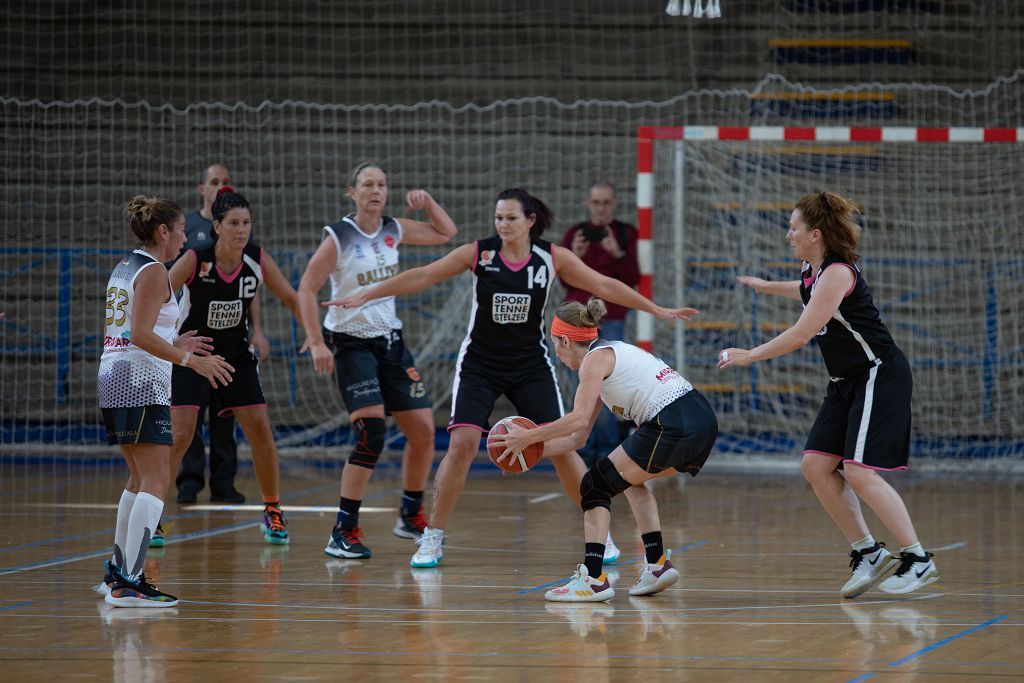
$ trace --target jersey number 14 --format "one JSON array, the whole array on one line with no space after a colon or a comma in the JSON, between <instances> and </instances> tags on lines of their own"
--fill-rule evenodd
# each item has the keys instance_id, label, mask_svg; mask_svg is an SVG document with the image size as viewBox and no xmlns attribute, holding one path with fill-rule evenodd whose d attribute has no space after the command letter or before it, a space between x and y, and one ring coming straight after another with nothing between
<instances>
[{"instance_id":1,"label":"jersey number 14","mask_svg":"<svg viewBox=\"0 0 1024 683\"><path fill-rule=\"evenodd\" d=\"M528 289L532 289L535 282L539 288L544 289L547 285L547 271L546 266L540 266L534 275L534 268L532 265L527 267Z\"/></svg>"}]
</instances>

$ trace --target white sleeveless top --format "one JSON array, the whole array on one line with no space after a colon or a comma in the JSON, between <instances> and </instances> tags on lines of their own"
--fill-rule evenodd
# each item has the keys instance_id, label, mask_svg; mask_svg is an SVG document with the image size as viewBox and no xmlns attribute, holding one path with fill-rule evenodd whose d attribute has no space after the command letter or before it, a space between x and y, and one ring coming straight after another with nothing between
<instances>
[{"instance_id":1,"label":"white sleeveless top","mask_svg":"<svg viewBox=\"0 0 1024 683\"><path fill-rule=\"evenodd\" d=\"M330 276L332 299L355 295L364 289L398 274L400 270L398 248L402 238L402 227L398 220L384 215L379 228L372 236L364 232L354 221L354 214L350 214L333 226L325 226L322 230L334 240L336 251L336 265ZM370 301L359 308L330 307L324 321L324 328L361 338L390 337L392 330L401 329L403 325L396 312L394 296Z\"/></svg>"},{"instance_id":2,"label":"white sleeveless top","mask_svg":"<svg viewBox=\"0 0 1024 683\"><path fill-rule=\"evenodd\" d=\"M134 284L139 275L144 269L161 263L144 251L137 249L120 261L109 278L106 293L104 348L100 361L98 375L98 400L100 408L122 408L152 405L170 405L172 363L156 357L136 346L132 340L133 311L136 298ZM179 305L173 294L160 308L153 332L169 343L173 341L179 317Z\"/></svg>"},{"instance_id":3,"label":"white sleeveless top","mask_svg":"<svg viewBox=\"0 0 1024 683\"><path fill-rule=\"evenodd\" d=\"M602 382L600 396L611 412L620 417L632 420L639 425L654 418L663 408L694 389L690 383L662 360L635 346L619 341L607 341L599 339L592 344L588 353L604 348L611 348L615 355L615 364L612 373Z\"/></svg>"}]
</instances>

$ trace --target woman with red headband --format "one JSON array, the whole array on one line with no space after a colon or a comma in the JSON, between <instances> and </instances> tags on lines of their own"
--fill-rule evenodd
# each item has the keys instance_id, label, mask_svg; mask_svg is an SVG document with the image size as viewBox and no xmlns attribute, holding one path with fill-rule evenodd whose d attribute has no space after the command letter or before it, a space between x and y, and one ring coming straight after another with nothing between
<instances>
[{"instance_id":1,"label":"woman with red headband","mask_svg":"<svg viewBox=\"0 0 1024 683\"><path fill-rule=\"evenodd\" d=\"M495 235L459 247L430 265L411 269L350 297L324 303L349 307L361 306L370 300L418 291L467 271L473 273L473 299L470 327L458 355L449 426L450 446L435 475L433 505L429 521L410 564L415 568L438 566L441 560L445 527L465 483L472 460L480 450L480 435L489 432L488 420L499 395L509 397L519 414L541 425L562 417L562 401L545 340L545 309L551 285L558 276L570 284L631 308L643 310L661 319L686 319L698 313L693 308L669 309L658 306L620 281L601 275L584 264L572 251L539 238L554 218L550 209L541 201L520 188L500 192L495 209ZM565 490L575 502L579 503L579 482L587 468L571 447L547 450Z\"/></svg>"},{"instance_id":2,"label":"woman with red headband","mask_svg":"<svg viewBox=\"0 0 1024 683\"><path fill-rule=\"evenodd\" d=\"M580 380L572 412L547 425L528 430L514 427L508 435L494 439L507 447L500 459L504 459L533 443L544 442L545 450L559 452L583 446L604 402L612 413L634 421L639 427L609 455L598 460L583 477L580 485L581 505L584 515L585 557L567 584L547 591L545 599L560 602L594 602L610 600L615 594L603 569L604 542L610 525L610 503L613 496L625 492L635 515L645 547L645 561L640 576L629 591L630 595L654 595L678 581L678 572L674 569L664 548L657 507L653 494L643 485L647 480L687 472L695 477L708 458L718 432L717 419L708 401L684 378L662 360L625 342L598 340L598 323L607 311L603 301L591 297L586 307L575 300L561 304L550 327L557 357L569 368L578 372Z\"/></svg>"}]
</instances>

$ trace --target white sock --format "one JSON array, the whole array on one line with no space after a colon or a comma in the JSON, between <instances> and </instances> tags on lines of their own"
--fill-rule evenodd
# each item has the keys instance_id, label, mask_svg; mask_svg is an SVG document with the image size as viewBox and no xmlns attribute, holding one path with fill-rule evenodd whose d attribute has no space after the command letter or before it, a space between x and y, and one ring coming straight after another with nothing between
<instances>
[{"instance_id":1,"label":"white sock","mask_svg":"<svg viewBox=\"0 0 1024 683\"><path fill-rule=\"evenodd\" d=\"M118 505L115 530L114 548L112 562L119 568L123 567L124 559L124 550L126 542L129 518L135 500L137 495L125 489L121 495Z\"/></svg>"},{"instance_id":2,"label":"white sock","mask_svg":"<svg viewBox=\"0 0 1024 683\"><path fill-rule=\"evenodd\" d=\"M909 546L900 548L901 552L905 552L921 557L925 557L926 555L924 550L919 541Z\"/></svg>"},{"instance_id":3,"label":"white sock","mask_svg":"<svg viewBox=\"0 0 1024 683\"><path fill-rule=\"evenodd\" d=\"M142 573L150 539L161 517L164 502L147 492L140 492L137 496L133 505L129 519L124 551L125 557L125 563L121 568L124 576L133 581Z\"/></svg>"},{"instance_id":4,"label":"white sock","mask_svg":"<svg viewBox=\"0 0 1024 683\"><path fill-rule=\"evenodd\" d=\"M875 546L876 542L872 535L870 533L865 537L852 543L853 550L860 551L869 549Z\"/></svg>"}]
</instances>

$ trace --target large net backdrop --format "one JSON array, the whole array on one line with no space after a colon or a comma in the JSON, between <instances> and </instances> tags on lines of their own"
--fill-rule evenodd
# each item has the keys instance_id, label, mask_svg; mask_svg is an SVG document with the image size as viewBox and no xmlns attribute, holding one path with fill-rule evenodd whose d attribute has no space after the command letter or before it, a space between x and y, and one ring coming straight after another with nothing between
<instances>
[{"instance_id":1,"label":"large net backdrop","mask_svg":"<svg viewBox=\"0 0 1024 683\"><path fill-rule=\"evenodd\" d=\"M719 25L666 19L659 6L639 12L600 2L552 10L526 4L515 16L457 1L431 18L402 2L404 20L389 3L353 3L364 23L351 29L320 2L290 23L275 3L255 3L210 17L194 2L172 12L155 3L145 18L167 22L144 52L124 12L95 17L77 3L59 3L65 14L40 16L54 5L24 6L5 30L12 62L2 103L0 160L3 164L0 320L0 446L102 444L95 393L105 283L114 262L131 245L122 207L137 193L165 195L194 210L200 170L214 161L229 165L235 186L254 203L255 235L295 285L320 238L320 227L351 210L340 185L355 162L374 158L389 172L389 213L402 218L405 191L425 187L460 225L456 245L491 233L494 196L504 187L523 186L550 203L560 218L551 239L584 217L583 195L592 179L607 178L620 190L620 219L635 217L636 130L649 125L1018 126L1024 73L1013 71L1021 37L1002 28L1022 19L1016 3L946 3L893 12L825 10L826 3L724 1ZM1018 145L787 146L747 143L687 147L682 194L674 177L672 145L658 145L655 238L655 298L666 305L687 303L703 309L699 325L656 325L655 351L704 389L719 410L726 452L798 452L827 380L815 348L760 367L757 376L718 373L711 361L723 345L755 345L797 318L800 308L734 287L735 273L791 278L796 271L784 241L786 209L800 194L827 186L852 196L864 207L864 269L891 329L915 368L915 452L954 457L1018 455L1022 450L1021 262L1013 247L1021 238ZM260 370L280 445L301 448L344 441L347 416L332 380L313 375L309 359L296 355L303 336L279 301L264 291L265 326L274 352ZM398 301L407 337L444 425L456 352L466 329L471 278L467 275ZM774 42L780 36L892 35L894 29L915 35L911 46L887 42L873 66L835 61L809 65L819 47ZM67 48L49 55L17 29L42 20ZM405 247L404 266L423 264L449 251L443 248ZM617 21L623 30L606 50L588 47ZM386 40L397 46L364 63L351 58ZM724 49L724 25L749 37ZM969 49L954 60L941 46L952 39ZM132 57L116 72L103 68L116 53ZM670 216L685 212L684 231L676 231ZM229 15L237 32L215 31ZM517 56L495 57L502 44ZM406 69L404 80L382 77ZM943 85L903 83L933 79Z\"/></svg>"}]
</instances>

